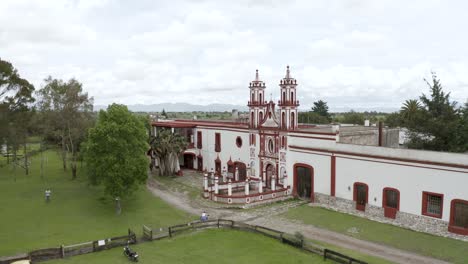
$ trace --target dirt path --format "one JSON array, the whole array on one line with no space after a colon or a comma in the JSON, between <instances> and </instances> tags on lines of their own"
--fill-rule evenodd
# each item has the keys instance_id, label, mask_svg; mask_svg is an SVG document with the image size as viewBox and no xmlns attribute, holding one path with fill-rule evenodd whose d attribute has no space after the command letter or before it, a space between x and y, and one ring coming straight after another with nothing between
<instances>
[{"instance_id":1,"label":"dirt path","mask_svg":"<svg viewBox=\"0 0 468 264\"><path fill-rule=\"evenodd\" d=\"M224 218L272 228L289 233L300 232L307 238L331 244L369 255L379 257L386 260L397 263L428 264L426 263L443 264L449 263L444 261L420 255L410 252L379 244L354 238L346 235L304 224L298 222L283 218L277 215L285 212L290 208L303 204L296 201L283 203L273 206L267 206L256 209L243 210L211 207L204 203L199 202L195 199L189 199L185 194L173 192L155 180L151 178L148 182L147 187L154 195L159 197L168 203L182 210L199 216L204 209L209 214L211 218Z\"/></svg>"}]
</instances>

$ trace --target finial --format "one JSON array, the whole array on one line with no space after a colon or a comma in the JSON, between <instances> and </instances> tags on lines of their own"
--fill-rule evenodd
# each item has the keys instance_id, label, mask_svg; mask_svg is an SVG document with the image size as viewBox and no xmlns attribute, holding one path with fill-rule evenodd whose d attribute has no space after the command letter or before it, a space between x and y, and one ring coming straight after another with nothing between
<instances>
[{"instance_id":1,"label":"finial","mask_svg":"<svg viewBox=\"0 0 468 264\"><path fill-rule=\"evenodd\" d=\"M272 101L272 93L270 93L270 101Z\"/></svg>"},{"instance_id":2,"label":"finial","mask_svg":"<svg viewBox=\"0 0 468 264\"><path fill-rule=\"evenodd\" d=\"M256 69L256 76L255 80L258 81L259 81L259 76L258 69Z\"/></svg>"},{"instance_id":3,"label":"finial","mask_svg":"<svg viewBox=\"0 0 468 264\"><path fill-rule=\"evenodd\" d=\"M290 77L290 72L289 65L287 65L287 68L286 77L284 78L289 79Z\"/></svg>"}]
</instances>

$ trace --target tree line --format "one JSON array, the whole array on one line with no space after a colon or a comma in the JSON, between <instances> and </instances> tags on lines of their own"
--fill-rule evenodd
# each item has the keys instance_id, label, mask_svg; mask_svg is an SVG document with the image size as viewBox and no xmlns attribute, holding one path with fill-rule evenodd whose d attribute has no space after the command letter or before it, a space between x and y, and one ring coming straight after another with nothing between
<instances>
[{"instance_id":1,"label":"tree line","mask_svg":"<svg viewBox=\"0 0 468 264\"><path fill-rule=\"evenodd\" d=\"M433 72L430 80L423 79L429 89L429 94L423 94L417 99L409 99L405 101L399 111L391 113L366 112L362 113L352 111L344 113L330 113L328 107L327 103L321 100L314 102L314 105L309 112L299 112L298 122L303 123L319 124L340 123L363 125L366 119L372 122L384 121L388 127L399 127L404 128L407 133L408 139L407 148L439 151L458 152L468 152L468 101L463 105L458 105L458 103L450 99L450 93L444 92L441 82L435 73Z\"/></svg>"},{"instance_id":2,"label":"tree line","mask_svg":"<svg viewBox=\"0 0 468 264\"><path fill-rule=\"evenodd\" d=\"M41 169L43 165L43 151L47 146L56 150L60 153L63 170L71 175L70 179L74 181L77 177L78 163L84 161L87 177L90 184L104 186L104 193L116 200L116 211L120 214L120 199L130 196L140 184L144 183L147 177L148 162L146 154L149 148L149 117L133 115L124 105L112 104L105 110L101 110L97 115L93 110L93 97L89 96L83 89L83 85L77 80L73 78L66 81L49 76L44 81L42 86L38 90L27 80L21 77L17 70L11 63L0 58L0 154L6 156L8 165L14 166L15 170L19 166L25 170L25 174L29 175L29 154L27 150L28 140L31 136L40 137Z\"/></svg>"}]
</instances>

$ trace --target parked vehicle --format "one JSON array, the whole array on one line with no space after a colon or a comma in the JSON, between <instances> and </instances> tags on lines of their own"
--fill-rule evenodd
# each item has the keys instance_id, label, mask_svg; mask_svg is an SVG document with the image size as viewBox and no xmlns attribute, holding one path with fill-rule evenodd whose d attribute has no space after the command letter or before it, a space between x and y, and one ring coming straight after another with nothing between
<instances>
[{"instance_id":1,"label":"parked vehicle","mask_svg":"<svg viewBox=\"0 0 468 264\"><path fill-rule=\"evenodd\" d=\"M124 247L124 249L123 254L130 260L135 261L133 262L138 262L138 257L139 257L137 253L138 252L136 252L132 250L131 249L128 244Z\"/></svg>"}]
</instances>

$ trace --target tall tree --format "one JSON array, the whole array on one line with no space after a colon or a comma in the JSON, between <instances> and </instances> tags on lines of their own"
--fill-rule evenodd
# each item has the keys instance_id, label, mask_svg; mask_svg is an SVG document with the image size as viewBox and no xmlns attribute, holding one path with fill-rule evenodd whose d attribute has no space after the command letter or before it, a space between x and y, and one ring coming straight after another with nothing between
<instances>
[{"instance_id":1,"label":"tall tree","mask_svg":"<svg viewBox=\"0 0 468 264\"><path fill-rule=\"evenodd\" d=\"M72 173L72 179L75 179L77 174L77 163L79 147L85 136L88 128L92 125L92 120L93 98L83 91L82 84L75 79L71 79L66 82L58 79L54 79L49 76L45 81L45 86L38 91L39 98L39 109L43 112L45 134L57 139L57 143L61 146L61 150L63 169L67 170L67 154L70 153L70 157Z\"/></svg>"},{"instance_id":2,"label":"tall tree","mask_svg":"<svg viewBox=\"0 0 468 264\"><path fill-rule=\"evenodd\" d=\"M147 177L148 161L146 155L148 148L146 130L144 125L141 119L129 112L125 105L111 104L106 111L100 110L96 126L90 129L88 137L84 144L84 159L89 171L89 179L91 184L95 185L102 184L106 194L114 198L116 202L116 212L120 215L121 209L120 199L127 197L137 189L138 185L144 183Z\"/></svg>"},{"instance_id":3,"label":"tall tree","mask_svg":"<svg viewBox=\"0 0 468 264\"><path fill-rule=\"evenodd\" d=\"M326 102L325 102L321 100L318 101L313 103L314 105L312 108L312 112L317 113L317 114L326 118L327 118L327 120L331 121L330 115L328 111L329 111L329 108Z\"/></svg>"},{"instance_id":4,"label":"tall tree","mask_svg":"<svg viewBox=\"0 0 468 264\"><path fill-rule=\"evenodd\" d=\"M176 133L173 133L168 129L164 130L159 130L157 134L153 139L151 145L152 148L156 154L156 159L157 159L160 171L160 175L172 175L177 172L180 168L179 163L179 155L187 148L188 144L186 138Z\"/></svg>"},{"instance_id":5,"label":"tall tree","mask_svg":"<svg viewBox=\"0 0 468 264\"><path fill-rule=\"evenodd\" d=\"M165 110L166 109L163 109L161 115L163 117L166 119L168 118L168 116Z\"/></svg>"},{"instance_id":6,"label":"tall tree","mask_svg":"<svg viewBox=\"0 0 468 264\"><path fill-rule=\"evenodd\" d=\"M25 79L21 78L17 71L10 62L0 59L0 145L6 144L7 152L12 149L14 165L20 165L26 170L26 174L28 174L29 170L26 147L28 134L32 112L31 111L31 106L34 101L33 95L34 87ZM17 153L22 144L24 151L24 164L18 164Z\"/></svg>"},{"instance_id":7,"label":"tall tree","mask_svg":"<svg viewBox=\"0 0 468 264\"><path fill-rule=\"evenodd\" d=\"M429 95L424 94L419 98L422 104L420 114L412 118L411 122L405 121L409 130L410 142L408 145L411 148L416 148L443 151L455 151L454 143L454 139L457 138L456 134L458 130L457 127L459 123L460 117L459 109L456 108L456 102L450 102L450 93L445 93L442 88L442 84L435 73L432 73L432 78L431 82L425 79L430 91Z\"/></svg>"},{"instance_id":8,"label":"tall tree","mask_svg":"<svg viewBox=\"0 0 468 264\"><path fill-rule=\"evenodd\" d=\"M411 100L406 100L401 108L400 113L402 117L403 118L407 120L411 120L415 118L422 109L421 110L421 105L418 100L410 99Z\"/></svg>"}]
</instances>

